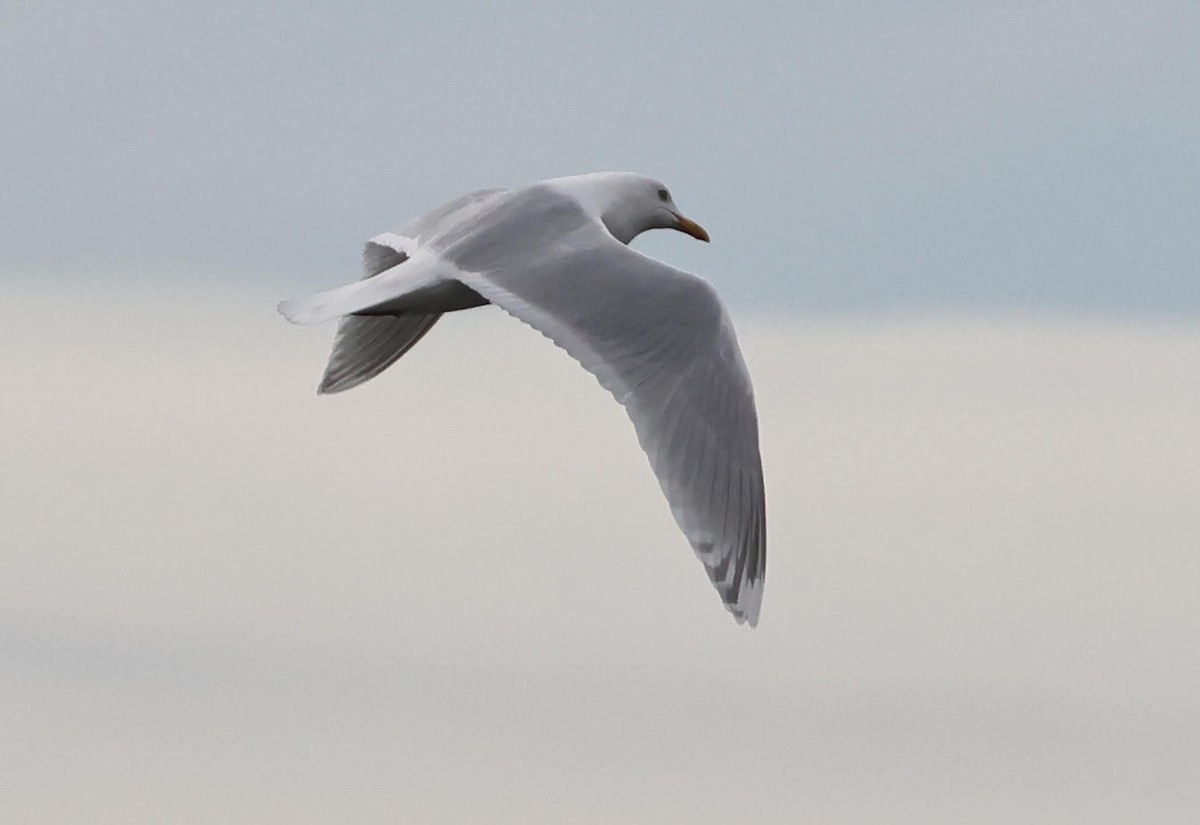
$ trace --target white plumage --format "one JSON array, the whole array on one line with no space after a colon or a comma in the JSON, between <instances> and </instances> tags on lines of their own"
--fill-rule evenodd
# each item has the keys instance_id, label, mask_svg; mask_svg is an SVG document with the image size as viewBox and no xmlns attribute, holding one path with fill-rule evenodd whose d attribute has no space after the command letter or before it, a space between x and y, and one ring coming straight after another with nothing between
<instances>
[{"instance_id":1,"label":"white plumage","mask_svg":"<svg viewBox=\"0 0 1200 825\"><path fill-rule=\"evenodd\" d=\"M708 241L707 232L680 214L667 190L659 181L627 173L600 173L552 180L513 190L483 190L452 201L397 232L386 232L369 241L364 252L364 277L359 281L305 298L281 302L278 310L293 323L311 323L341 318L335 344L319 392L340 392L375 376L411 348L444 313L493 303L543 333L577 360L625 407L678 524L688 539L725 604L739 621L758 622L765 571L765 506L755 407L751 383L727 312L709 282L638 253L626 246L639 232L654 228L674 228Z\"/></svg>"}]
</instances>

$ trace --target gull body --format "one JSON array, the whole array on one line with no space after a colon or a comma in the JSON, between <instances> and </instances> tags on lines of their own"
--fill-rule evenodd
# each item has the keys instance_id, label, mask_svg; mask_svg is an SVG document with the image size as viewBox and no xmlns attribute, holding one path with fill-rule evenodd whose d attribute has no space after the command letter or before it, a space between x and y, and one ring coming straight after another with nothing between
<instances>
[{"instance_id":1,"label":"gull body","mask_svg":"<svg viewBox=\"0 0 1200 825\"><path fill-rule=\"evenodd\" d=\"M418 342L443 314L493 303L544 334L578 361L625 407L676 519L731 613L741 622L757 623L765 574L765 505L755 406L750 380L727 312L709 282L642 255L626 245L643 230L670 227L707 242L707 231L680 213L666 187L655 179L630 173L608 172L554 179L519 188L479 190L451 201L397 231L379 234L365 244L363 279L325 292L279 303L279 311L291 322L305 324L340 319L336 339L318 393L339 393L378 375Z\"/></svg>"}]
</instances>

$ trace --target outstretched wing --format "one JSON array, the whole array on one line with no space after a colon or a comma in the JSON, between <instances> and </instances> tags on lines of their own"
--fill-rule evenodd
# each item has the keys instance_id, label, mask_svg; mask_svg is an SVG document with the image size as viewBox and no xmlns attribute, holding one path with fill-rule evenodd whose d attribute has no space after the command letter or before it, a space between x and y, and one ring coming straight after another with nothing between
<instances>
[{"instance_id":1,"label":"outstretched wing","mask_svg":"<svg viewBox=\"0 0 1200 825\"><path fill-rule=\"evenodd\" d=\"M464 267L459 279L482 296L538 330L568 352L625 406L677 522L693 547L725 604L739 621L758 622L765 572L765 504L755 404L750 380L728 315L710 283L628 249L597 225L593 231L577 226L570 245L558 245L516 266L501 260L478 272Z\"/></svg>"}]
</instances>

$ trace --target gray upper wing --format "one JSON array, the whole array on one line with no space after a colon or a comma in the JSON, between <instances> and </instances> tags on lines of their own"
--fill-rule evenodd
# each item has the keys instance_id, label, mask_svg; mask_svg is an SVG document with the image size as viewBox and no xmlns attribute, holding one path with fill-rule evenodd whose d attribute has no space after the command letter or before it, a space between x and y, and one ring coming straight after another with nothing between
<instances>
[{"instance_id":1,"label":"gray upper wing","mask_svg":"<svg viewBox=\"0 0 1200 825\"><path fill-rule=\"evenodd\" d=\"M560 231L554 244L519 243L525 254L509 255L503 250L474 244L458 258L462 282L514 316L536 328L568 352L625 406L676 520L697 553L727 607L739 621L757 622L765 573L765 506L756 412L751 383L728 315L710 283L628 249L592 221L578 222L565 211L552 219Z\"/></svg>"},{"instance_id":2,"label":"gray upper wing","mask_svg":"<svg viewBox=\"0 0 1200 825\"><path fill-rule=\"evenodd\" d=\"M494 206L508 190L501 188L492 188L474 191L451 200L409 223L399 230L398 234L427 244L434 237L456 230L460 227L469 227L479 214Z\"/></svg>"}]
</instances>

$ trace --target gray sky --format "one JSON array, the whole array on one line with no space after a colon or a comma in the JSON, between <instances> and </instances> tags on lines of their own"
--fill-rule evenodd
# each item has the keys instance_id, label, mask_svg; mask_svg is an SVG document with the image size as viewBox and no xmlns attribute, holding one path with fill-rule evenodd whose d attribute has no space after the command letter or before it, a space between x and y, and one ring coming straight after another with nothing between
<instances>
[{"instance_id":1,"label":"gray sky","mask_svg":"<svg viewBox=\"0 0 1200 825\"><path fill-rule=\"evenodd\" d=\"M1200 10L1186 3L790 4L734 15L726 7L532 4L487 13L450 4L7 4L0 15L0 279L0 379L14 400L0 405L0 821L7 822L853 822L1197 822L1200 675L1196 537L1200 532L1199 292ZM769 574L761 626L752 632L727 616L673 522L622 411L564 353L494 309L452 315L386 375L342 397L313 397L332 331L290 328L272 310L278 298L355 278L363 239L464 190L609 167L660 175L715 242L653 232L640 248L712 279L729 299L759 399L768 500Z\"/></svg>"},{"instance_id":2,"label":"gray sky","mask_svg":"<svg viewBox=\"0 0 1200 825\"><path fill-rule=\"evenodd\" d=\"M681 205L710 229L715 242L708 248L657 233L642 248L712 278L735 303L786 312L968 309L1121 313L1200 311L1200 178L1200 8L1194 3L1089 1L1058 3L814 3L657 5L640 3L479 5L443 3L6 3L0 28L1 109L0 271L7 278L39 277L67 266L78 278L120 272L135 283L182 276L252 281L286 292L353 278L362 240L465 190L606 168L641 170L669 181Z\"/></svg>"},{"instance_id":3,"label":"gray sky","mask_svg":"<svg viewBox=\"0 0 1200 825\"><path fill-rule=\"evenodd\" d=\"M761 625L749 631L726 614L672 519L621 409L564 354L496 309L452 315L386 375L344 396L313 397L329 334L263 322L269 292L194 286L143 290L132 303L95 284L17 289L0 307L6 386L19 388L20 403L0 406L0 494L6 518L0 553L0 820L7 822L730 822L1195 822L1200 811L1200 675L1197 579L1200 335L1182 325L1048 322L738 322L758 390L768 496L770 564Z\"/></svg>"}]
</instances>

